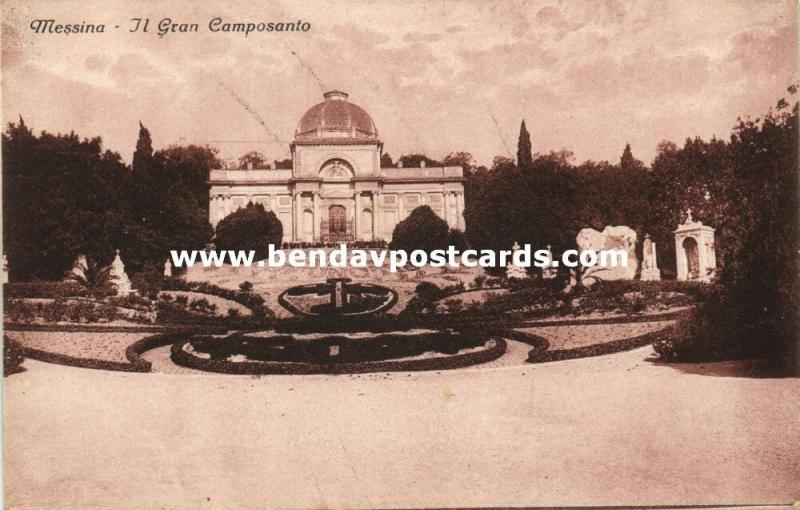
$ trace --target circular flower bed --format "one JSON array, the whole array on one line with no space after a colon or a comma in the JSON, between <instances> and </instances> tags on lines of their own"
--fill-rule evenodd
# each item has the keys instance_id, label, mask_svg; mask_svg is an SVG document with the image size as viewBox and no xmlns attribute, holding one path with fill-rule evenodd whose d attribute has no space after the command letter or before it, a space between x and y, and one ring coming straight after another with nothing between
<instances>
[{"instance_id":1,"label":"circular flower bed","mask_svg":"<svg viewBox=\"0 0 800 510\"><path fill-rule=\"evenodd\" d=\"M433 330L413 330L409 331L370 332L325 334L283 334L265 331L266 336L246 335L233 335L225 338L197 337L173 343L170 357L175 364L206 371L239 374L284 374L351 373L453 369L483 363L500 357L506 351L506 342L501 338L493 338L475 331Z\"/></svg>"},{"instance_id":2,"label":"circular flower bed","mask_svg":"<svg viewBox=\"0 0 800 510\"><path fill-rule=\"evenodd\" d=\"M285 290L278 297L279 304L296 316L316 317L373 315L388 310L397 302L397 293L390 288L368 283L351 283L349 278L333 278L324 283L311 284L295 286Z\"/></svg>"}]
</instances>

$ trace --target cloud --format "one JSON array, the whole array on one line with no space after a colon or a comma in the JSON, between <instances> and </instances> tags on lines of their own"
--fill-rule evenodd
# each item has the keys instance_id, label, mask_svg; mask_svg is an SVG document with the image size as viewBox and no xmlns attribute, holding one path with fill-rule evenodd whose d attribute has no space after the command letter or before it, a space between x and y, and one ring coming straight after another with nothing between
<instances>
[{"instance_id":1,"label":"cloud","mask_svg":"<svg viewBox=\"0 0 800 510\"><path fill-rule=\"evenodd\" d=\"M26 21L44 9L54 18L67 20L74 12L72 5L48 2L16 4L13 13L3 5L3 121L14 120L19 112L37 129L75 131L84 136L102 135L108 146L130 159L139 118L150 128L156 143L212 143L226 158L255 149L276 158L285 156L298 120L307 108L322 100L322 88L340 88L373 116L387 149L394 155L422 150L438 158L453 150L467 150L485 164L514 144L520 120L526 118L537 151L571 148L579 159L617 159L626 140L632 142L638 158L650 159L660 139L682 140L688 136L726 135L738 115L759 115L775 102L795 76L794 3L782 0L768 3L609 1L568 2L537 0L526 2L492 2L381 4L359 9L327 4L286 6L273 2L256 10L244 3L215 4L175 2L152 7L151 19L170 16L200 23L201 33L160 37L112 30L101 39L30 35ZM207 20L217 15L232 21L300 18L313 23L308 34L211 34L203 30ZM137 7L117 3L118 8L95 9L95 14L110 23L136 16Z\"/></svg>"}]
</instances>

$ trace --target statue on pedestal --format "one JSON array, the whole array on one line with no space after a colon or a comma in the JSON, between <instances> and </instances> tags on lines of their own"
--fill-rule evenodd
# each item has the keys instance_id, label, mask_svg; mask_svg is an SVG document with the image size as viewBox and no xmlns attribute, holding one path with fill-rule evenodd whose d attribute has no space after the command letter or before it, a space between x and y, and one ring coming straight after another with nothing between
<instances>
[{"instance_id":1,"label":"statue on pedestal","mask_svg":"<svg viewBox=\"0 0 800 510\"><path fill-rule=\"evenodd\" d=\"M2 283L8 283L9 279L8 259L7 258L6 254L3 254L2 263L3 274L2 278Z\"/></svg>"},{"instance_id":2,"label":"statue on pedestal","mask_svg":"<svg viewBox=\"0 0 800 510\"><path fill-rule=\"evenodd\" d=\"M542 269L542 279L552 279L556 278L557 274L557 268L552 267L553 255L551 248L551 244L547 246L548 258L548 265Z\"/></svg>"},{"instance_id":3,"label":"statue on pedestal","mask_svg":"<svg viewBox=\"0 0 800 510\"><path fill-rule=\"evenodd\" d=\"M661 279L660 272L657 266L656 247L655 243L651 241L650 235L646 233L643 245L643 256L642 267L640 277L641 281L656 281Z\"/></svg>"},{"instance_id":4,"label":"statue on pedestal","mask_svg":"<svg viewBox=\"0 0 800 510\"><path fill-rule=\"evenodd\" d=\"M120 256L119 251L117 248L115 258L111 265L110 275L112 280L113 285L117 291L118 295L127 295L133 292L132 286L129 278L125 272L125 268Z\"/></svg>"},{"instance_id":5,"label":"statue on pedestal","mask_svg":"<svg viewBox=\"0 0 800 510\"><path fill-rule=\"evenodd\" d=\"M507 265L506 279L523 279L528 277L527 272L525 267L520 264L515 264L512 262ZM521 248L516 241L512 247L512 254L517 252Z\"/></svg>"},{"instance_id":6,"label":"statue on pedestal","mask_svg":"<svg viewBox=\"0 0 800 510\"><path fill-rule=\"evenodd\" d=\"M172 275L172 266L171 261L167 260L164 265L164 270L163 275L166 277L171 277Z\"/></svg>"}]
</instances>

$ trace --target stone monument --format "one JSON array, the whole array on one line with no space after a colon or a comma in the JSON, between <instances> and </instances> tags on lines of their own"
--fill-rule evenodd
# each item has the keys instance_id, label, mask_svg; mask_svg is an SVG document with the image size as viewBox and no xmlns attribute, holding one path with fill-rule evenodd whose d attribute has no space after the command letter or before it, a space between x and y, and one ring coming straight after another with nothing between
<instances>
[{"instance_id":1,"label":"stone monument","mask_svg":"<svg viewBox=\"0 0 800 510\"><path fill-rule=\"evenodd\" d=\"M548 265L542 269L542 275L543 279L553 279L557 277L557 269L552 266L553 256L551 245L547 245L548 259Z\"/></svg>"},{"instance_id":2,"label":"stone monument","mask_svg":"<svg viewBox=\"0 0 800 510\"><path fill-rule=\"evenodd\" d=\"M171 261L167 260L164 265L164 269L163 274L166 277L171 277L172 275L172 266Z\"/></svg>"},{"instance_id":3,"label":"stone monument","mask_svg":"<svg viewBox=\"0 0 800 510\"><path fill-rule=\"evenodd\" d=\"M606 226L602 232L589 228L581 229L576 238L577 248L579 252L587 250L598 252L605 250L624 250L627 254L627 264L621 265L621 260L617 260L619 265L615 267L604 267L599 265L592 267L588 267L583 271L582 281L583 285L590 285L599 280L629 280L635 277L638 267L638 260L636 256L637 233L628 226Z\"/></svg>"},{"instance_id":4,"label":"stone monument","mask_svg":"<svg viewBox=\"0 0 800 510\"><path fill-rule=\"evenodd\" d=\"M639 278L643 281L656 281L661 279L660 271L657 266L656 244L651 239L649 234L646 234L643 246L643 255L641 273Z\"/></svg>"},{"instance_id":5,"label":"stone monument","mask_svg":"<svg viewBox=\"0 0 800 510\"><path fill-rule=\"evenodd\" d=\"M2 277L2 283L8 283L9 279L8 259L7 258L6 254L3 254L2 263L3 274Z\"/></svg>"},{"instance_id":6,"label":"stone monument","mask_svg":"<svg viewBox=\"0 0 800 510\"><path fill-rule=\"evenodd\" d=\"M675 238L677 273L677 279L709 282L714 279L716 270L715 241L715 229L709 226L704 225L699 221L694 221L691 209L687 209L686 220L674 230Z\"/></svg>"},{"instance_id":7,"label":"stone monument","mask_svg":"<svg viewBox=\"0 0 800 510\"><path fill-rule=\"evenodd\" d=\"M118 295L127 295L132 293L133 291L130 280L125 272L125 267L120 257L119 250L116 250L116 255L114 260L111 265L110 277L111 277L113 285L117 291Z\"/></svg>"},{"instance_id":8,"label":"stone monument","mask_svg":"<svg viewBox=\"0 0 800 510\"><path fill-rule=\"evenodd\" d=\"M79 255L76 259L71 270L71 274L77 277L83 277L88 269L88 263L85 255Z\"/></svg>"},{"instance_id":9,"label":"stone monument","mask_svg":"<svg viewBox=\"0 0 800 510\"><path fill-rule=\"evenodd\" d=\"M512 260L507 266L506 279L524 279L528 277L527 272L525 267L520 264L514 264ZM520 246L516 241L512 247L512 254L520 250Z\"/></svg>"}]
</instances>

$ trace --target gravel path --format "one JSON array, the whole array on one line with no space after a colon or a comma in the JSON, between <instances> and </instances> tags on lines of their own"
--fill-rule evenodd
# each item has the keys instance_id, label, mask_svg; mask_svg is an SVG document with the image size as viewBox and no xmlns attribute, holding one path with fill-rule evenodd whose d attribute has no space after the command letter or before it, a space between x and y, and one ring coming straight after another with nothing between
<instances>
[{"instance_id":1,"label":"gravel path","mask_svg":"<svg viewBox=\"0 0 800 510\"><path fill-rule=\"evenodd\" d=\"M26 361L27 371L5 379L6 504L10 508L348 508L584 505L785 504L799 498L800 380L732 377L733 367L726 365L724 377L711 364L696 366L697 374L647 362L653 351L648 347L608 356L491 370L380 374L353 376L245 377L115 373Z\"/></svg>"},{"instance_id":2,"label":"gravel path","mask_svg":"<svg viewBox=\"0 0 800 510\"><path fill-rule=\"evenodd\" d=\"M542 327L517 328L517 330L538 335L547 339L550 344L549 350L568 349L599 343L603 343L638 336L656 331L672 325L674 321L656 321L650 322L611 324Z\"/></svg>"},{"instance_id":3,"label":"gravel path","mask_svg":"<svg viewBox=\"0 0 800 510\"><path fill-rule=\"evenodd\" d=\"M18 331L6 331L6 335L26 347L57 353L80 358L91 358L112 361L128 362L124 352L130 344L146 336L158 333L116 333L70 332Z\"/></svg>"}]
</instances>

